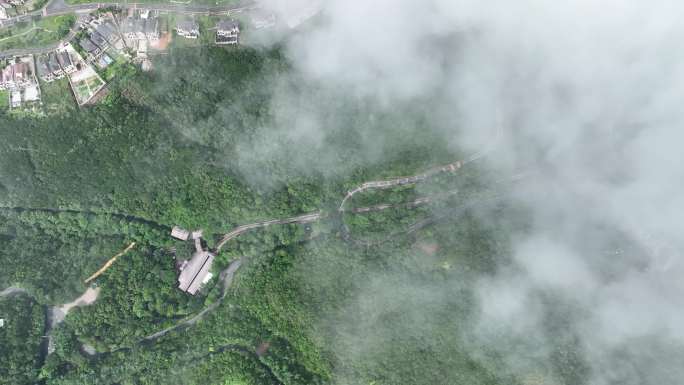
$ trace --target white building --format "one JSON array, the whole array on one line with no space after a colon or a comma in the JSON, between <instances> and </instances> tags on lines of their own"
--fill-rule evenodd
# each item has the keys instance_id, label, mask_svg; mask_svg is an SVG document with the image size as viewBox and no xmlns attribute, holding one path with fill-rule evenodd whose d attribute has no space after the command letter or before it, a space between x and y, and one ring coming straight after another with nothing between
<instances>
[{"instance_id":1,"label":"white building","mask_svg":"<svg viewBox=\"0 0 684 385\"><path fill-rule=\"evenodd\" d=\"M199 31L199 27L198 23L193 20L182 20L177 22L176 29L177 34L186 38L190 39L194 39L198 38L200 33Z\"/></svg>"}]
</instances>

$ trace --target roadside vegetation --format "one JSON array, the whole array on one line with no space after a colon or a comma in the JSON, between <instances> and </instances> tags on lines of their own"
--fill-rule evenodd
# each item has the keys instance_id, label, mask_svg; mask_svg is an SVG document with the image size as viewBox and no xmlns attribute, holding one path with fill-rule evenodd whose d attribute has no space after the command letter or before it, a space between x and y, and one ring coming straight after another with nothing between
<instances>
[{"instance_id":1,"label":"roadside vegetation","mask_svg":"<svg viewBox=\"0 0 684 385\"><path fill-rule=\"evenodd\" d=\"M20 22L10 27L0 30L0 50L5 50L25 48L36 48L46 46L57 42L68 34L76 19L74 15L59 15L61 16L41 17L34 18L31 22Z\"/></svg>"}]
</instances>

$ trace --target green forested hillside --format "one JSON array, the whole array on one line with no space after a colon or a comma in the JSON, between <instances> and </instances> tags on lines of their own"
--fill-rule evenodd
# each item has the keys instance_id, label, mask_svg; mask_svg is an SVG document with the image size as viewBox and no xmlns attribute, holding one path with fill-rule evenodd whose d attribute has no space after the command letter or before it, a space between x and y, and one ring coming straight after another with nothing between
<instances>
[{"instance_id":1,"label":"green forested hillside","mask_svg":"<svg viewBox=\"0 0 684 385\"><path fill-rule=\"evenodd\" d=\"M35 301L22 293L6 296L0 296L0 319L3 319L3 325L0 329L0 384L13 385L34 384L39 368L40 345L43 341L45 315L43 307Z\"/></svg>"},{"instance_id":2,"label":"green forested hillside","mask_svg":"<svg viewBox=\"0 0 684 385\"><path fill-rule=\"evenodd\" d=\"M346 192L364 181L408 175L465 157L443 139L442 128L425 124L429 111L414 104L398 111L346 93L303 82L278 51L202 49L177 51L155 59L155 72L129 74L115 81L104 103L85 109L64 110L44 117L0 116L0 237L0 284L23 286L40 304L55 305L70 301L86 288L83 280L128 243L138 241L136 248L122 257L94 283L102 290L95 304L74 309L53 332L55 351L43 361L34 345L26 346L42 384L411 384L515 384L521 381L506 374L499 356L486 352L474 355L463 331L470 327L477 312L470 283L504 265L510 239L529 222L524 213L490 197L505 194L477 164L418 185L365 191L353 197L344 213L336 211ZM212 279L195 298L176 289L175 258L187 257L190 247L167 236L172 225L203 229L209 247L236 225L312 212L322 210L322 220L309 224L276 225L248 232L229 242L217 257L213 270L215 276L239 257L243 263L223 298L219 278ZM358 214L353 209L382 204L395 205L390 209ZM440 198L414 206L409 203L427 195ZM482 211L494 213L495 221L483 220ZM177 324L161 337L154 334Z\"/></svg>"}]
</instances>

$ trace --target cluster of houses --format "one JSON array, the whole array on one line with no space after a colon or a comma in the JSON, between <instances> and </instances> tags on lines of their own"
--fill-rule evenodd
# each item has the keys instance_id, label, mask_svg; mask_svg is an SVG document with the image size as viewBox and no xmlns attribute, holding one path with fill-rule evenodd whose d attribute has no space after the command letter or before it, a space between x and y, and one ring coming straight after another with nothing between
<instances>
[{"instance_id":1,"label":"cluster of houses","mask_svg":"<svg viewBox=\"0 0 684 385\"><path fill-rule=\"evenodd\" d=\"M230 19L225 19L218 22L215 27L215 43L219 45L237 45L239 42L240 29L237 21ZM177 21L175 30L176 30L177 35L189 39L197 39L200 35L200 28L198 23L195 20L186 19Z\"/></svg>"},{"instance_id":2,"label":"cluster of houses","mask_svg":"<svg viewBox=\"0 0 684 385\"><path fill-rule=\"evenodd\" d=\"M171 232L172 237L184 241L190 239L194 241L195 251L189 260L182 260L178 261L177 266L179 273L178 279L179 289L192 295L196 294L202 286L212 278L211 268L215 257L213 253L205 249L202 243L202 230L190 232L175 225Z\"/></svg>"},{"instance_id":3,"label":"cluster of houses","mask_svg":"<svg viewBox=\"0 0 684 385\"><path fill-rule=\"evenodd\" d=\"M70 43L60 45L54 50L44 54L15 57L9 60L5 66L0 69L0 90L8 91L10 100L9 104L11 108L16 108L31 102L40 102L41 94L38 78L47 83L67 77L78 105L83 105L87 103L104 88L106 84L92 66L86 62Z\"/></svg>"},{"instance_id":4,"label":"cluster of houses","mask_svg":"<svg viewBox=\"0 0 684 385\"><path fill-rule=\"evenodd\" d=\"M84 33L78 42L79 45L85 54L88 61L103 69L114 61L107 51L110 47L115 50L122 51L125 47L123 40L112 16L101 16L91 20L83 25Z\"/></svg>"},{"instance_id":5,"label":"cluster of houses","mask_svg":"<svg viewBox=\"0 0 684 385\"><path fill-rule=\"evenodd\" d=\"M82 56L78 53L70 43L59 46L55 51L37 56L36 60L37 64L38 74L43 81L48 83L66 76L68 79L74 95L78 104L83 105L90 101L106 84L89 63L84 60Z\"/></svg>"},{"instance_id":6,"label":"cluster of houses","mask_svg":"<svg viewBox=\"0 0 684 385\"><path fill-rule=\"evenodd\" d=\"M16 8L25 4L26 0L0 0L0 20L6 19L10 18L13 13L16 13Z\"/></svg>"},{"instance_id":7,"label":"cluster of houses","mask_svg":"<svg viewBox=\"0 0 684 385\"><path fill-rule=\"evenodd\" d=\"M133 13L123 20L121 27L121 31L128 41L143 40L154 42L160 39L160 23L157 15L153 14L148 9L137 14Z\"/></svg>"},{"instance_id":8,"label":"cluster of houses","mask_svg":"<svg viewBox=\"0 0 684 385\"><path fill-rule=\"evenodd\" d=\"M40 89L38 78L47 83L67 77L78 104L82 105L90 101L106 84L94 68L105 69L118 58L124 57L141 63L144 70L151 68L151 62L147 56L148 47L163 50L171 39L168 24L168 19L159 17L159 12L143 9L130 9L120 18L111 13L100 14L87 19L81 18L81 30L72 46L70 42L64 43L54 50L44 54L16 57L0 65L0 90L9 91L11 108L18 107L27 102L40 102ZM179 19L175 26L176 35L188 39L198 39L201 33L213 32L215 45L239 45L241 30L238 21L231 19L220 19L214 27L201 30L198 22L193 19ZM275 15L265 11L256 10L250 13L252 26L256 29L270 28L276 24ZM25 0L0 0L0 20L2 16L2 10L24 4Z\"/></svg>"},{"instance_id":9,"label":"cluster of houses","mask_svg":"<svg viewBox=\"0 0 684 385\"><path fill-rule=\"evenodd\" d=\"M49 83L57 79L61 79L66 75L75 72L77 69L68 51L64 49L60 49L49 53L37 56L36 59L39 75L42 80Z\"/></svg>"},{"instance_id":10,"label":"cluster of houses","mask_svg":"<svg viewBox=\"0 0 684 385\"><path fill-rule=\"evenodd\" d=\"M9 97L9 104L11 108L15 108L19 107L24 103L40 102L40 88L36 77L35 64L32 56L28 56L12 58L0 71L0 90L4 90L8 91Z\"/></svg>"}]
</instances>

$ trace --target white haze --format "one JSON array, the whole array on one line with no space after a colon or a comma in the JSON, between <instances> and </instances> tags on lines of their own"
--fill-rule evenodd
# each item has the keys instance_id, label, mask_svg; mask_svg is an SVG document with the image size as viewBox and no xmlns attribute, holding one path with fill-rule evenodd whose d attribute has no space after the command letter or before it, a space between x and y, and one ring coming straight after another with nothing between
<instances>
[{"instance_id":1,"label":"white haze","mask_svg":"<svg viewBox=\"0 0 684 385\"><path fill-rule=\"evenodd\" d=\"M549 358L541 331L542 315L535 311L533 292L553 291L588 310L576 323L587 362L592 366L590 384L684 384L681 352L684 344L684 272L680 252L684 246L684 153L683 149L684 53L681 42L684 35L684 4L677 1L571 1L365 0L334 0L325 2L320 24L291 42L288 54L305 77L375 99L388 106L437 94L441 100L434 107L434 125L447 128L449 142L475 151L491 143L499 116L502 129L496 148L484 161L501 170L534 170L533 176L517 186L514 199L534 212L533 234L515 244L514 256L517 266L477 283L481 312L478 325L472 332L473 349L499 335L507 335L537 344L532 355L527 344L506 353L511 372L534 366L531 361ZM609 358L618 350L624 353L622 361Z\"/></svg>"}]
</instances>

